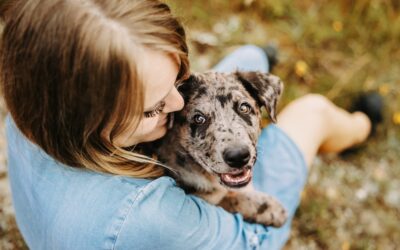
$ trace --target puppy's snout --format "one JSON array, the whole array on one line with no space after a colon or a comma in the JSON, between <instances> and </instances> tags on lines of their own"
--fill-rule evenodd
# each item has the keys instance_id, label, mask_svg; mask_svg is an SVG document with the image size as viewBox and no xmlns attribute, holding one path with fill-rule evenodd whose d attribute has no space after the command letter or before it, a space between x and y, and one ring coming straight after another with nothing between
<instances>
[{"instance_id":1,"label":"puppy's snout","mask_svg":"<svg viewBox=\"0 0 400 250\"><path fill-rule=\"evenodd\" d=\"M229 148L224 150L223 154L223 158L226 163L231 167L236 168L240 168L247 164L250 158L250 153L248 148L243 146L242 147L238 146L240 147L235 147Z\"/></svg>"}]
</instances>

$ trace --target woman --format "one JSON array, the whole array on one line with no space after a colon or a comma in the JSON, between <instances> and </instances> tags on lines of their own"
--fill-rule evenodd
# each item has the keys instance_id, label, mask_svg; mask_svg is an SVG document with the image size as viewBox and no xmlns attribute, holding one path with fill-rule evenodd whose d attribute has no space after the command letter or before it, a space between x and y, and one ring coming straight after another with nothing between
<instances>
[{"instance_id":1,"label":"woman","mask_svg":"<svg viewBox=\"0 0 400 250\"><path fill-rule=\"evenodd\" d=\"M171 178L163 176L164 169L152 159L135 150L135 145L160 138L167 132L166 125L169 113L180 110L183 106L183 100L175 86L189 75L188 52L183 28L171 14L166 5L154 0L79 0L36 0L24 1L15 1L3 14L6 24L1 43L1 86L10 115L7 120L9 159L9 173L17 222L26 243L32 249L280 249L288 238L291 220L299 201L299 195L307 177L307 169L318 151L339 152L366 139L372 124L366 115L359 112L350 114L338 108L320 95L308 95L293 102L280 113L277 124L264 129L259 140L259 156L254 175L255 187L278 198L290 213L289 221L280 229L244 222L240 214L231 214L198 198L184 193ZM244 70L268 70L268 61L260 48L250 46L239 49L216 66L215 70L230 71L238 67Z\"/></svg>"}]
</instances>

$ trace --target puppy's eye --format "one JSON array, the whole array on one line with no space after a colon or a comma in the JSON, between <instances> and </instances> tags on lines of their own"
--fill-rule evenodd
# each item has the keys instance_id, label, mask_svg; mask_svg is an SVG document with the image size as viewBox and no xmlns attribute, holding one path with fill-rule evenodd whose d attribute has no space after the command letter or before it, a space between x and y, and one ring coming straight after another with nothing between
<instances>
[{"instance_id":1,"label":"puppy's eye","mask_svg":"<svg viewBox=\"0 0 400 250\"><path fill-rule=\"evenodd\" d=\"M248 103L244 102L245 103L240 104L239 109L240 112L244 114L249 114L251 111L252 107Z\"/></svg>"},{"instance_id":2,"label":"puppy's eye","mask_svg":"<svg viewBox=\"0 0 400 250\"><path fill-rule=\"evenodd\" d=\"M194 116L193 119L194 123L198 125L201 125L205 123L206 122L206 118L202 115L198 114Z\"/></svg>"}]
</instances>

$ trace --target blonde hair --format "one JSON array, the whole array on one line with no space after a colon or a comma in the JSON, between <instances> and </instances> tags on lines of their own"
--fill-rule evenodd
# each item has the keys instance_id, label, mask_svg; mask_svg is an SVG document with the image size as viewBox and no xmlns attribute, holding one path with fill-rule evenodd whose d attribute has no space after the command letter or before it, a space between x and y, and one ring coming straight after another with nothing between
<instances>
[{"instance_id":1,"label":"blonde hair","mask_svg":"<svg viewBox=\"0 0 400 250\"><path fill-rule=\"evenodd\" d=\"M113 139L123 131L129 123L137 126L142 118L144 98L142 81L139 73L141 50L145 47L176 55L180 57L180 68L177 80L185 79L189 74L188 50L185 40L185 32L166 4L153 0L35 0L23 1L13 0L12 6L5 9L2 14L5 24L0 47L0 76L2 91L9 111L17 126L27 138L42 148L45 152L64 164L75 167L81 167L101 172L144 178L154 178L163 174L164 168L150 157L114 145ZM113 121L109 139L104 138L101 133L111 121ZM136 114L133 118L130 114Z\"/></svg>"}]
</instances>

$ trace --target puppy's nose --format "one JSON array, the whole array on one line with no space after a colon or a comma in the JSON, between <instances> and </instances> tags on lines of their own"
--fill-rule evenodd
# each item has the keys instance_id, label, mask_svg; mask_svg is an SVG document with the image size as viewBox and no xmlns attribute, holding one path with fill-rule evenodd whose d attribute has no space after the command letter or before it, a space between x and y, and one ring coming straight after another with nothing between
<instances>
[{"instance_id":1,"label":"puppy's nose","mask_svg":"<svg viewBox=\"0 0 400 250\"><path fill-rule=\"evenodd\" d=\"M231 167L236 168L240 168L247 164L250 158L250 153L247 147L236 147L234 148L229 148L224 150L223 154L223 158L226 163Z\"/></svg>"}]
</instances>

